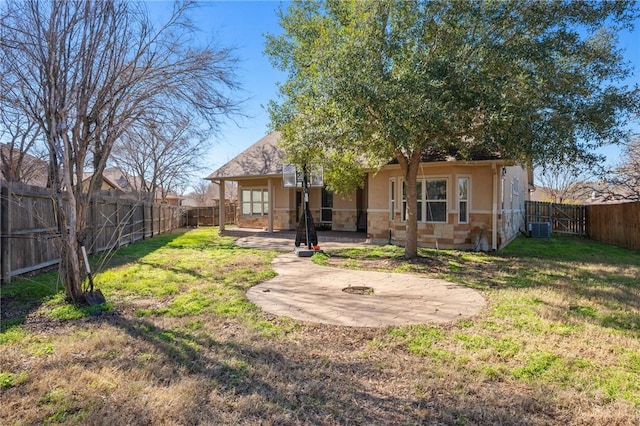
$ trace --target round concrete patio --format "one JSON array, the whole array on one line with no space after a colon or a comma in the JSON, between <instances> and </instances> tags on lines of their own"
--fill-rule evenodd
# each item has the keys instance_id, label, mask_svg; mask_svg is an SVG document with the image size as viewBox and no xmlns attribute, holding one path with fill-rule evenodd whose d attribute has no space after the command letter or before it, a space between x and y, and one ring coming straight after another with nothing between
<instances>
[{"instance_id":1,"label":"round concrete patio","mask_svg":"<svg viewBox=\"0 0 640 426\"><path fill-rule=\"evenodd\" d=\"M326 324L361 327L381 327L413 324L444 323L475 316L482 310L486 303L478 291L443 280L421 277L417 275L357 270L350 270L316 265L308 258L297 257L292 251L274 258L273 265L277 277L248 289L247 297L266 312L299 320ZM266 235L239 238L236 242L239 246L282 249L290 247L293 251L293 241L286 242L281 238L270 238ZM359 245L354 243L338 241L320 241L322 248L327 249ZM363 288L359 295L346 291Z\"/></svg>"}]
</instances>

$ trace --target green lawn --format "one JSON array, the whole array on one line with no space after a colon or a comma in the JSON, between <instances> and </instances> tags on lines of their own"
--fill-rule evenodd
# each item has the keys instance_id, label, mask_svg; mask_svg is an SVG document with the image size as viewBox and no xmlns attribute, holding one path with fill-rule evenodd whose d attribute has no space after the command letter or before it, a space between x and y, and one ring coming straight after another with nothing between
<instances>
[{"instance_id":1,"label":"green lawn","mask_svg":"<svg viewBox=\"0 0 640 426\"><path fill-rule=\"evenodd\" d=\"M407 262L403 260L403 249L393 246L335 251L333 255L313 260L326 265L415 273L438 277L479 289L489 302L489 309L480 318L461 322L455 327L422 326L389 330L394 340L401 340L409 351L441 362L444 369L464 368L477 376L494 380L516 380L528 385L551 386L558 389L580 392L610 400L625 400L640 408L640 253L579 238L555 237L550 240L519 238L497 254L420 249L421 260Z\"/></svg>"},{"instance_id":2,"label":"green lawn","mask_svg":"<svg viewBox=\"0 0 640 426\"><path fill-rule=\"evenodd\" d=\"M478 289L487 300L488 306L478 317L451 324L368 329L311 324L266 315L244 297L248 288L275 275L269 263L279 252L235 247L233 239L219 237L214 227L160 236L122 249L107 257L93 257L96 285L107 297L107 305L92 307L67 305L55 272L17 280L1 288L2 318L0 337L0 424L139 424L425 424L637 424L640 419L640 254L578 238L518 239L499 254L422 250L418 260L404 261L402 248L390 246L331 251L312 260L329 266L386 270L443 278Z\"/></svg>"}]
</instances>

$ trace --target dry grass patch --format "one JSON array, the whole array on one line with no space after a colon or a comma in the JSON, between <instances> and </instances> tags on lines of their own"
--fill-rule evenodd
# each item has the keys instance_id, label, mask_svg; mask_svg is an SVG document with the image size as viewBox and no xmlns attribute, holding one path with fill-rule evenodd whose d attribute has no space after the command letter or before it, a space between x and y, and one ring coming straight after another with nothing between
<instances>
[{"instance_id":1,"label":"dry grass patch","mask_svg":"<svg viewBox=\"0 0 640 426\"><path fill-rule=\"evenodd\" d=\"M497 255L444 251L422 250L420 258L407 262L402 259L401 249L392 247L334 252L322 260L323 264L354 268L403 271L442 278L480 289L491 304L482 318L462 322L453 327L414 327L397 329L391 333L401 338L409 351L444 365L446 370L456 369L463 370L473 378L504 382L515 382L548 388L552 394L569 395L575 400L585 397L601 409L610 405L627 405L635 417L640 406L640 377L637 363L640 344L640 257L638 253L579 239L557 238L550 240L529 240L522 238Z\"/></svg>"},{"instance_id":2,"label":"dry grass patch","mask_svg":"<svg viewBox=\"0 0 640 426\"><path fill-rule=\"evenodd\" d=\"M2 385L1 424L204 424L263 425L406 424L499 424L511 425L636 424L640 421L638 299L637 281L640 265L634 253L617 251L606 254L606 246L596 245L595 259L536 257L528 251L529 240L516 242L512 249L498 255L425 251L419 262L404 262L394 247L332 253L321 261L388 270L405 270L442 277L482 289L490 304L482 316L454 324L368 329L311 324L266 315L245 299L244 292L251 286L274 275L269 264L277 252L240 249L211 229L199 229L132 246L114 256L126 259L99 273L96 277L112 308L54 319L48 314L63 304L55 290L55 276L34 278L2 288L2 331L0 335L0 381ZM581 240L554 241L547 244L564 245L563 252ZM534 241L538 252L549 252L545 242Z\"/></svg>"}]
</instances>

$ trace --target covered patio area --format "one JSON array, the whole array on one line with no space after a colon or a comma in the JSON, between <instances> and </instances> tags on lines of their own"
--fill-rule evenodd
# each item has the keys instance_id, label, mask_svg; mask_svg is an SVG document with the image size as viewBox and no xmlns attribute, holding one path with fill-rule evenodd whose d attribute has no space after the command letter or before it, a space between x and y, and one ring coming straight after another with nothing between
<instances>
[{"instance_id":1,"label":"covered patio area","mask_svg":"<svg viewBox=\"0 0 640 426\"><path fill-rule=\"evenodd\" d=\"M271 249L293 250L296 232L292 230L275 230L271 232L262 229L248 228L238 228L234 227L221 230L221 235L238 238L235 244L242 246ZM365 232L333 231L317 231L318 237L318 242L321 248L331 248L354 247L372 244L370 243Z\"/></svg>"}]
</instances>

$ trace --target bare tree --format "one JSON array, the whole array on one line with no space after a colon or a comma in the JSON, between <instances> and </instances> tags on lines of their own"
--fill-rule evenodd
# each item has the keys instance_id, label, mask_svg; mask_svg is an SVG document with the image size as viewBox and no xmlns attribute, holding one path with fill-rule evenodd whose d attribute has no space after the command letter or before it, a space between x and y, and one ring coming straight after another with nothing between
<instances>
[{"instance_id":1,"label":"bare tree","mask_svg":"<svg viewBox=\"0 0 640 426\"><path fill-rule=\"evenodd\" d=\"M0 127L5 130L0 132L0 155L0 180L4 179L9 182L17 182L35 185L46 185L47 181L48 168L46 160L46 153L42 150L39 128L32 123L23 123L25 117L18 115L11 118L7 111L3 109L0 113Z\"/></svg>"},{"instance_id":2,"label":"bare tree","mask_svg":"<svg viewBox=\"0 0 640 426\"><path fill-rule=\"evenodd\" d=\"M113 150L112 160L116 166L139 181L139 188L147 201L152 201L158 193L162 201L166 200L167 195L170 191L177 192L179 187L184 187L199 169L201 159L204 153L207 134L202 132L192 123L192 119L178 111L174 111L171 116L161 119L158 113L149 114L148 119L141 123L128 129L116 143Z\"/></svg>"},{"instance_id":3,"label":"bare tree","mask_svg":"<svg viewBox=\"0 0 640 426\"><path fill-rule=\"evenodd\" d=\"M193 192L190 196L196 203L199 206L209 206L213 204L212 202L213 198L208 196L212 189L213 185L212 183L204 180L200 180L193 186Z\"/></svg>"},{"instance_id":4,"label":"bare tree","mask_svg":"<svg viewBox=\"0 0 640 426\"><path fill-rule=\"evenodd\" d=\"M200 206L214 206L218 201L220 196L219 183L203 180L199 180L193 187L193 193L188 195ZM225 181L225 199L233 202L237 200L237 182Z\"/></svg>"},{"instance_id":5,"label":"bare tree","mask_svg":"<svg viewBox=\"0 0 640 426\"><path fill-rule=\"evenodd\" d=\"M633 201L640 201L640 136L635 136L627 141L623 149L620 163L605 177L602 182L594 189L603 201L614 201L618 200Z\"/></svg>"},{"instance_id":6,"label":"bare tree","mask_svg":"<svg viewBox=\"0 0 640 426\"><path fill-rule=\"evenodd\" d=\"M86 228L90 195L99 188L104 170L114 145L127 129L141 122L146 111L161 111L188 110L194 117L194 124L216 129L221 118L236 111L237 107L231 96L237 88L234 71L235 61L230 50L194 47L190 37L194 29L188 18L192 3L177 2L165 23L157 27L153 26L143 3L123 1L66 1L10 0L0 4L0 13L5 17L0 24L2 57L11 81L19 83L27 95L10 101L41 129L48 145L61 244L60 274L69 299L81 302L83 276L79 243ZM87 168L93 173L86 190L82 184L83 174Z\"/></svg>"},{"instance_id":7,"label":"bare tree","mask_svg":"<svg viewBox=\"0 0 640 426\"><path fill-rule=\"evenodd\" d=\"M7 70L8 59L4 49L0 49L0 92L0 100L2 107L0 111L0 178L10 182L17 182L35 184L46 184L47 168L42 161L43 154L41 130L36 123L27 119L22 111L13 104L12 100L24 96L25 92L19 81L13 80Z\"/></svg>"},{"instance_id":8,"label":"bare tree","mask_svg":"<svg viewBox=\"0 0 640 426\"><path fill-rule=\"evenodd\" d=\"M563 165L554 165L545 167L536 177L538 189L544 193L542 201L547 201L555 203L581 203L590 193L590 189L586 181L584 173L578 167Z\"/></svg>"}]
</instances>

